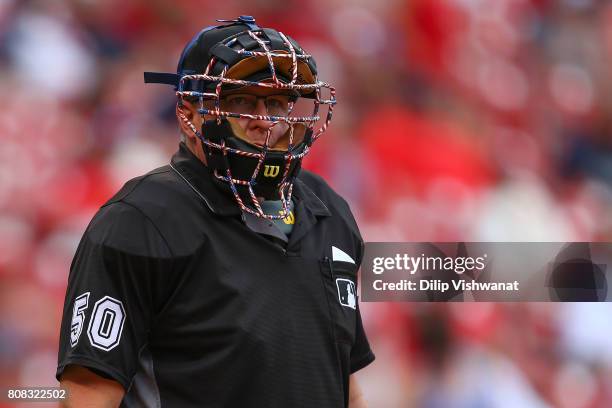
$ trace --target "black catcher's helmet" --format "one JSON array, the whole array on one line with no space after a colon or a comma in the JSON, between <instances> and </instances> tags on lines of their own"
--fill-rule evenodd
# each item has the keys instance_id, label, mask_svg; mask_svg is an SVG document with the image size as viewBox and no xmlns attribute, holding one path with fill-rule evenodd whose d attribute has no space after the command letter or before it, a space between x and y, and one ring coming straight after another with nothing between
<instances>
[{"instance_id":1,"label":"black catcher's helmet","mask_svg":"<svg viewBox=\"0 0 612 408\"><path fill-rule=\"evenodd\" d=\"M145 83L174 84L179 101L178 115L202 141L209 169L215 178L227 184L241 209L257 216L272 219L286 218L289 212L293 183L300 169L302 159L308 152L313 142L325 131L331 120L336 90L328 84L318 80L315 59L301 48L297 42L284 34L273 29L258 27L253 16L241 16L235 20L216 20L226 24L206 28L197 34L187 45L181 55L176 74L145 72ZM242 87L275 90L284 97L275 99L265 97L267 115L258 115L247 108L253 106L252 102L226 103L225 95L238 92ZM245 138L235 121L242 118L271 121L264 143L254 144ZM199 103L199 113L206 119L198 130L184 113L182 102L186 100ZM265 214L257 197L281 200L283 211L278 215ZM280 144L269 146L271 130L275 125L287 129ZM307 110L297 109L298 101L309 101ZM321 104L328 108L323 120L320 115Z\"/></svg>"}]
</instances>

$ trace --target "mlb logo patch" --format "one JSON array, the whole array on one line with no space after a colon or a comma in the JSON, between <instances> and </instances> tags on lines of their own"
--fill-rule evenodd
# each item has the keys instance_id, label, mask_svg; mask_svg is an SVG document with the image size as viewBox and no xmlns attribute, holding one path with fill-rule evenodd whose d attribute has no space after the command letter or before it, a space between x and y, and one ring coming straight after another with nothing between
<instances>
[{"instance_id":1,"label":"mlb logo patch","mask_svg":"<svg viewBox=\"0 0 612 408\"><path fill-rule=\"evenodd\" d=\"M340 304L344 306L356 309L356 290L354 282L348 279L338 278L337 277L336 282Z\"/></svg>"}]
</instances>

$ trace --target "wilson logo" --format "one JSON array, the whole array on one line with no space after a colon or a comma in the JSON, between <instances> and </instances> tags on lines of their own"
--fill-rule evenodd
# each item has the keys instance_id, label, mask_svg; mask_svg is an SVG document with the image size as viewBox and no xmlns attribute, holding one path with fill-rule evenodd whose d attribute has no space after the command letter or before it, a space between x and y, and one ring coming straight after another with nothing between
<instances>
[{"instance_id":1,"label":"wilson logo","mask_svg":"<svg viewBox=\"0 0 612 408\"><path fill-rule=\"evenodd\" d=\"M266 177L270 177L272 178L278 176L278 175L280 171L280 166L274 165L265 165L264 172L264 176Z\"/></svg>"}]
</instances>

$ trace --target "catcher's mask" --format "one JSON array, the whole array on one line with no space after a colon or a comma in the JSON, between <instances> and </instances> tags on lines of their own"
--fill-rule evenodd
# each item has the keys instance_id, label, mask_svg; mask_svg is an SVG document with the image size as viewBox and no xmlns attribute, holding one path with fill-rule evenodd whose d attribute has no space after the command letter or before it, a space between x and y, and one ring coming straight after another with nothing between
<instances>
[{"instance_id":1,"label":"catcher's mask","mask_svg":"<svg viewBox=\"0 0 612 408\"><path fill-rule=\"evenodd\" d=\"M228 24L205 28L192 39L182 52L176 74L145 72L145 83L174 84L179 100L177 110L178 116L202 142L207 161L207 166L214 178L228 185L242 211L270 219L285 219L289 214L293 183L300 170L301 162L315 140L325 131L331 120L336 90L328 84L317 79L316 64L312 56L306 54L296 41L276 30L258 27L252 16L241 16L235 20L216 20ZM266 121L271 126L266 130L265 141L250 141L237 121L241 119ZM198 130L184 112L184 101L198 104L204 123ZM264 214L257 197L282 200L282 211L277 215ZM280 139L271 145L271 130L278 125L284 132ZM325 120L318 114L322 104L327 106ZM260 100L264 103L266 114L262 116ZM304 102L311 107L304 110Z\"/></svg>"}]
</instances>

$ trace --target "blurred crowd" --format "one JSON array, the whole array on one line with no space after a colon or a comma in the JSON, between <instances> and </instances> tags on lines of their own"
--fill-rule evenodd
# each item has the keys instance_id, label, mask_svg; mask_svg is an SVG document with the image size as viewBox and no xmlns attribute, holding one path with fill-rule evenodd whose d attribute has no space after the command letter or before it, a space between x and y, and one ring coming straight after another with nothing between
<instances>
[{"instance_id":1,"label":"blurred crowd","mask_svg":"<svg viewBox=\"0 0 612 408\"><path fill-rule=\"evenodd\" d=\"M601 0L256 0L250 2L197 0L0 0L0 385L54 385L59 327L70 261L86 225L98 208L127 180L166 163L179 142L171 87L143 84L143 70L173 72L182 47L202 27L215 24L214 19L252 14L261 26L271 26L296 38L317 60L320 78L336 86L339 102L330 128L314 146L304 166L322 176L351 203L366 241L612 241L612 2ZM377 361L358 375L372 407L552 407L591 408L612 406L612 307L607 304L453 304L366 303L360 306Z\"/></svg>"}]
</instances>

